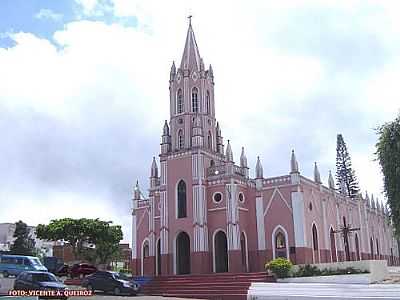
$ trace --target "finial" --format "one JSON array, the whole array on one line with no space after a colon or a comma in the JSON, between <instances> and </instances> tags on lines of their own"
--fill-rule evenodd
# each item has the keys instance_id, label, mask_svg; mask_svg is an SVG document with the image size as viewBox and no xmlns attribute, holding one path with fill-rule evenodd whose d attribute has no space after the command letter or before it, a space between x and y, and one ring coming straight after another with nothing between
<instances>
[{"instance_id":1,"label":"finial","mask_svg":"<svg viewBox=\"0 0 400 300\"><path fill-rule=\"evenodd\" d=\"M155 157L154 155L153 158L151 169L151 177L154 178L158 177L158 169Z\"/></svg>"},{"instance_id":2,"label":"finial","mask_svg":"<svg viewBox=\"0 0 400 300\"><path fill-rule=\"evenodd\" d=\"M261 164L261 162L259 156L257 156L256 171L256 178L263 178L263 168Z\"/></svg>"},{"instance_id":3,"label":"finial","mask_svg":"<svg viewBox=\"0 0 400 300\"><path fill-rule=\"evenodd\" d=\"M136 200L140 200L140 196L141 192L140 193L139 183L137 179L136 184L134 188L134 199Z\"/></svg>"},{"instance_id":4,"label":"finial","mask_svg":"<svg viewBox=\"0 0 400 300\"><path fill-rule=\"evenodd\" d=\"M188 16L189 22L189 26L191 26L191 23L192 15L190 15Z\"/></svg>"},{"instance_id":5,"label":"finial","mask_svg":"<svg viewBox=\"0 0 400 300\"><path fill-rule=\"evenodd\" d=\"M247 158L245 154L244 147L242 147L242 149L240 159L240 166L243 168L247 168Z\"/></svg>"},{"instance_id":6,"label":"finial","mask_svg":"<svg viewBox=\"0 0 400 300\"><path fill-rule=\"evenodd\" d=\"M295 154L294 149L292 149L291 160L291 173L299 173L299 169L297 160Z\"/></svg>"},{"instance_id":7,"label":"finial","mask_svg":"<svg viewBox=\"0 0 400 300\"><path fill-rule=\"evenodd\" d=\"M335 185L334 180L330 169L329 171L329 175L328 182L329 188L333 190L335 189Z\"/></svg>"},{"instance_id":8,"label":"finial","mask_svg":"<svg viewBox=\"0 0 400 300\"><path fill-rule=\"evenodd\" d=\"M230 140L228 140L228 144L226 150L226 157L228 162L233 162L233 154L230 143Z\"/></svg>"},{"instance_id":9,"label":"finial","mask_svg":"<svg viewBox=\"0 0 400 300\"><path fill-rule=\"evenodd\" d=\"M318 169L317 162L315 162L314 165L314 180L315 182L320 184L321 182L320 174Z\"/></svg>"}]
</instances>

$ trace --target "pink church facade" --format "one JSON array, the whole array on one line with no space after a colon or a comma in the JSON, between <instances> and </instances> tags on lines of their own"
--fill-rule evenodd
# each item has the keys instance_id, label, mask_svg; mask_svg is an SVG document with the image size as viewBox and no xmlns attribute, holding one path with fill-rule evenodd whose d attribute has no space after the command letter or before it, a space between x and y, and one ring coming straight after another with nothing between
<instances>
[{"instance_id":1,"label":"pink church facade","mask_svg":"<svg viewBox=\"0 0 400 300\"><path fill-rule=\"evenodd\" d=\"M289 174L264 179L261 161L257 158L256 178L250 178L246 156L243 147L239 164L235 164L229 139L225 149L220 128L215 116L214 77L211 65L206 69L197 46L192 26L189 25L182 61L178 69L173 63L170 74L170 121L164 123L159 164L154 158L151 169L149 196L143 199L138 183L135 188L133 203L132 222L132 267L135 274L144 275L196 274L218 272L249 272L262 271L266 262L277 257L286 257L296 264L344 261L347 251L350 260L373 259L385 259L390 264L399 264L399 251L387 213L383 206L366 195L351 199L336 191L330 173L328 187L322 184L317 165L314 166L314 176L313 181L301 175L294 151L291 156ZM346 246L342 236L334 231L340 229L344 223L357 228L349 237Z\"/></svg>"}]
</instances>

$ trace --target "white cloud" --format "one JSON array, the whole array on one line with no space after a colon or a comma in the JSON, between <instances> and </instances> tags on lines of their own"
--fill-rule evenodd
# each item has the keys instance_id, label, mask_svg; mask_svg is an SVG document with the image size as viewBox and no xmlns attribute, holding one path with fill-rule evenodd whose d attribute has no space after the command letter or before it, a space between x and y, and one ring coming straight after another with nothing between
<instances>
[{"instance_id":1,"label":"white cloud","mask_svg":"<svg viewBox=\"0 0 400 300\"><path fill-rule=\"evenodd\" d=\"M362 187L376 194L381 193L381 177L373 155L376 137L373 128L377 125L391 119L399 108L396 81L400 74L400 65L393 55L398 49L397 30L391 26L398 20L394 7L384 7L373 11L369 2L337 2L328 4L318 1L256 1L251 5L238 1L181 1L75 0L82 8L82 20L69 23L54 35L57 46L30 33L11 34L17 46L6 49L0 48L0 105L10 114L33 112L60 123L69 136L76 137L81 151L77 152L74 138L55 150L60 153L60 164L82 181L93 180L87 192L72 187L68 193L53 187L46 197L41 197L45 187L37 192L21 191L14 193L11 184L2 195L2 199L12 199L35 210L38 203L45 203L54 211L59 203L67 203L62 213L74 215L77 210L124 223L125 239L130 239L129 220L130 186L117 187L89 177L78 177L85 168L104 171L98 165L103 159L93 161L93 157L102 157L109 147L117 154L103 158L118 167L110 174L101 174L121 182L134 182L135 177L147 178L148 165L158 149L163 120L169 117L168 74L173 59L179 64L187 27L187 15L193 14L192 21L200 51L206 64L212 63L216 82L216 111L225 139L231 139L235 156L239 157L241 145L245 146L251 168L255 163L256 156L261 155L267 177L289 172L290 149L295 147L302 173L312 177L313 161L319 161L322 177L327 179L328 169L334 170L336 133L342 132L350 148L354 165ZM134 29L120 24L85 20L85 16L101 15L111 11L118 17L136 17L139 25ZM371 56L356 57L360 65L344 67L347 54L370 48L370 41L377 46ZM122 136L114 145L107 142L122 133L114 128L135 128L134 136ZM29 223L44 222L48 215L41 216L39 210L23 216ZM38 153L32 153L29 157L23 157L20 170L9 167L11 173L18 176ZM65 163L64 151L73 157L85 154L82 160L70 160L84 166ZM131 178L120 178L124 164L131 168ZM329 46L312 43L320 33ZM325 27L318 27L318 16L326 19ZM10 218L11 214L2 209L0 219ZM116 197L112 192L119 188L124 191ZM352 45L353 37L363 37ZM11 157L22 157L18 151ZM384 11L390 14L389 20L385 18ZM116 152L125 148L127 154ZM311 17L306 22L304 18L308 13ZM127 123L119 123L119 116ZM91 148L86 143L99 146ZM143 190L148 184L142 182Z\"/></svg>"},{"instance_id":2,"label":"white cloud","mask_svg":"<svg viewBox=\"0 0 400 300\"><path fill-rule=\"evenodd\" d=\"M35 18L40 19L46 19L54 21L61 21L63 17L63 15L59 13L56 13L50 9L41 9L36 15L35 13Z\"/></svg>"}]
</instances>

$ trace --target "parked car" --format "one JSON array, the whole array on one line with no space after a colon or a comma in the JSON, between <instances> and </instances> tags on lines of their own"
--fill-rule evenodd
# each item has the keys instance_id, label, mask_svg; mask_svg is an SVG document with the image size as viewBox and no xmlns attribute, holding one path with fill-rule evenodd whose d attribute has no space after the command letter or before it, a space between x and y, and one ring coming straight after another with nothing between
<instances>
[{"instance_id":1,"label":"parked car","mask_svg":"<svg viewBox=\"0 0 400 300\"><path fill-rule=\"evenodd\" d=\"M98 290L116 295L127 294L132 295L136 295L140 290L140 285L136 282L130 279L122 274L116 272L106 271L98 271L90 275L85 278L82 283L82 286L90 290L94 291Z\"/></svg>"},{"instance_id":2,"label":"parked car","mask_svg":"<svg viewBox=\"0 0 400 300\"><path fill-rule=\"evenodd\" d=\"M95 266L85 263L81 263L79 264L75 264L71 267L69 271L71 278L79 277L83 277L87 275L91 274L97 271L97 269Z\"/></svg>"},{"instance_id":3,"label":"parked car","mask_svg":"<svg viewBox=\"0 0 400 300\"><path fill-rule=\"evenodd\" d=\"M14 290L28 290L30 291L51 290L64 292L67 288L64 284L57 279L52 273L48 272L29 271L27 272L23 272L19 274L14 282L14 287L13 285ZM68 297L60 297L65 299Z\"/></svg>"},{"instance_id":4,"label":"parked car","mask_svg":"<svg viewBox=\"0 0 400 300\"><path fill-rule=\"evenodd\" d=\"M57 257L52 256L48 256L43 258L43 262L44 266L48 269L48 271L54 274L56 274L54 273L61 268L64 264L63 260Z\"/></svg>"},{"instance_id":5,"label":"parked car","mask_svg":"<svg viewBox=\"0 0 400 300\"><path fill-rule=\"evenodd\" d=\"M5 278L11 275L18 276L21 272L28 271L43 271L47 272L48 271L46 267L41 264L40 260L36 257L29 256L13 255L2 255L0 258L0 274L1 272Z\"/></svg>"},{"instance_id":6,"label":"parked car","mask_svg":"<svg viewBox=\"0 0 400 300\"><path fill-rule=\"evenodd\" d=\"M60 276L60 277L64 276L68 276L70 274L70 270L68 265L66 264L64 264L60 266L59 267L55 272L53 272L56 276Z\"/></svg>"}]
</instances>

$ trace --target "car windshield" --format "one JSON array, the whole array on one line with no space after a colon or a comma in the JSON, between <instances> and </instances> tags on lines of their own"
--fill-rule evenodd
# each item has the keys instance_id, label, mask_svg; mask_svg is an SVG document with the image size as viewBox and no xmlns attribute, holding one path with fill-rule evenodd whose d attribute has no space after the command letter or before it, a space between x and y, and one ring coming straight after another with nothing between
<instances>
[{"instance_id":1,"label":"car windshield","mask_svg":"<svg viewBox=\"0 0 400 300\"><path fill-rule=\"evenodd\" d=\"M39 273L37 274L32 274L32 278L34 282L58 282L57 278L54 275L50 274L43 273Z\"/></svg>"},{"instance_id":2,"label":"car windshield","mask_svg":"<svg viewBox=\"0 0 400 300\"><path fill-rule=\"evenodd\" d=\"M112 274L114 278L114 279L119 280L124 280L129 281L129 279L126 275L119 273L115 273L117 272L113 273Z\"/></svg>"},{"instance_id":3,"label":"car windshield","mask_svg":"<svg viewBox=\"0 0 400 300\"><path fill-rule=\"evenodd\" d=\"M34 266L42 266L42 265L38 258L31 258L30 260Z\"/></svg>"}]
</instances>

